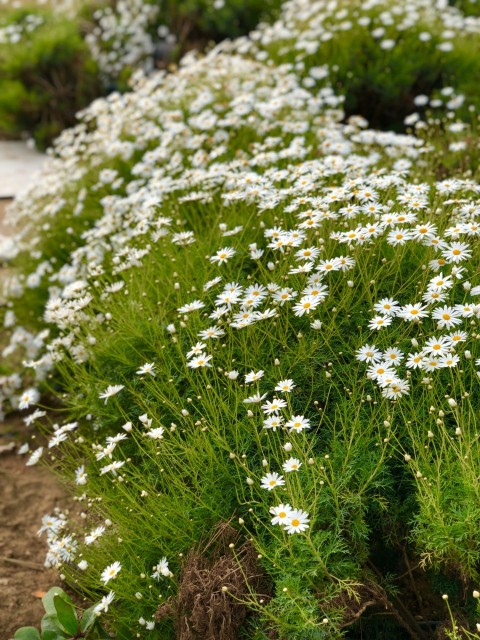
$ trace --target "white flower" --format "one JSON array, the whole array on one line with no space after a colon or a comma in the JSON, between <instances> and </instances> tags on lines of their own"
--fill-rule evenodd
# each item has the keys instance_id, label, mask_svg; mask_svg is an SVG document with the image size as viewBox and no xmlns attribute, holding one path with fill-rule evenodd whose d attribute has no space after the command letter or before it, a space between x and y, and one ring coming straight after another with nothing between
<instances>
[{"instance_id":1,"label":"white flower","mask_svg":"<svg viewBox=\"0 0 480 640\"><path fill-rule=\"evenodd\" d=\"M382 352L374 346L370 346L368 343L356 351L356 360L363 361L368 363L373 362L379 362L382 357Z\"/></svg>"},{"instance_id":2,"label":"white flower","mask_svg":"<svg viewBox=\"0 0 480 640\"><path fill-rule=\"evenodd\" d=\"M276 391L287 393L291 392L296 385L292 379L285 379L278 382L274 389Z\"/></svg>"},{"instance_id":3,"label":"white flower","mask_svg":"<svg viewBox=\"0 0 480 640\"><path fill-rule=\"evenodd\" d=\"M163 439L163 436L164 430L162 427L158 427L154 429L151 429L145 433L145 435L153 439Z\"/></svg>"},{"instance_id":4,"label":"white flower","mask_svg":"<svg viewBox=\"0 0 480 640\"><path fill-rule=\"evenodd\" d=\"M250 396L243 400L243 403L248 404L258 404L260 403L266 398L267 394L265 393L261 395L258 393L251 396Z\"/></svg>"},{"instance_id":5,"label":"white flower","mask_svg":"<svg viewBox=\"0 0 480 640\"><path fill-rule=\"evenodd\" d=\"M90 532L90 534L86 535L84 540L86 545L90 545L98 539L103 535L105 531L105 527L104 526L100 526Z\"/></svg>"},{"instance_id":6,"label":"white flower","mask_svg":"<svg viewBox=\"0 0 480 640\"><path fill-rule=\"evenodd\" d=\"M100 602L94 608L95 613L107 612L109 606L114 599L116 594L112 591L110 591L108 595L103 597L102 598Z\"/></svg>"},{"instance_id":7,"label":"white flower","mask_svg":"<svg viewBox=\"0 0 480 640\"><path fill-rule=\"evenodd\" d=\"M192 312L201 309L205 307L205 304L200 300L195 300L190 303L186 304L176 310L180 313L184 314Z\"/></svg>"},{"instance_id":8,"label":"white flower","mask_svg":"<svg viewBox=\"0 0 480 640\"><path fill-rule=\"evenodd\" d=\"M112 579L116 578L122 567L119 561L115 561L114 563L106 567L102 573L100 579L105 585Z\"/></svg>"},{"instance_id":9,"label":"white flower","mask_svg":"<svg viewBox=\"0 0 480 640\"><path fill-rule=\"evenodd\" d=\"M161 576L166 577L172 577L173 573L169 570L167 558L163 557L153 568L153 574L150 576L153 578L159 580Z\"/></svg>"},{"instance_id":10,"label":"white flower","mask_svg":"<svg viewBox=\"0 0 480 640\"><path fill-rule=\"evenodd\" d=\"M276 415L281 409L286 407L287 405L286 401L282 399L275 398L271 401L268 401L262 405L262 409L265 414L269 415L274 414Z\"/></svg>"},{"instance_id":11,"label":"white flower","mask_svg":"<svg viewBox=\"0 0 480 640\"><path fill-rule=\"evenodd\" d=\"M287 503L285 504L280 504L276 507L270 507L270 513L275 516L272 518L271 523L273 525L279 524L280 525L286 525L290 521L293 511L290 505Z\"/></svg>"},{"instance_id":12,"label":"white flower","mask_svg":"<svg viewBox=\"0 0 480 640\"><path fill-rule=\"evenodd\" d=\"M275 487L284 485L285 483L284 478L274 471L273 473L268 473L263 477L261 479L261 487L270 491L274 489Z\"/></svg>"},{"instance_id":13,"label":"white flower","mask_svg":"<svg viewBox=\"0 0 480 640\"><path fill-rule=\"evenodd\" d=\"M231 247L227 247L216 251L218 252L209 258L212 263L218 263L219 265L225 263L229 259L235 255L236 251Z\"/></svg>"},{"instance_id":14,"label":"white flower","mask_svg":"<svg viewBox=\"0 0 480 640\"><path fill-rule=\"evenodd\" d=\"M190 358L194 356L198 355L203 352L206 346L206 343L202 342L198 342L189 350L191 351L187 352L187 357Z\"/></svg>"},{"instance_id":15,"label":"white flower","mask_svg":"<svg viewBox=\"0 0 480 640\"><path fill-rule=\"evenodd\" d=\"M309 513L299 510L292 510L286 523L286 530L288 534L292 534L305 531L310 526L307 524L309 521Z\"/></svg>"},{"instance_id":16,"label":"white flower","mask_svg":"<svg viewBox=\"0 0 480 640\"><path fill-rule=\"evenodd\" d=\"M194 369L204 367L209 367L213 366L209 362L213 357L204 353L200 353L199 355L193 358L187 362L187 367Z\"/></svg>"},{"instance_id":17,"label":"white flower","mask_svg":"<svg viewBox=\"0 0 480 640\"><path fill-rule=\"evenodd\" d=\"M379 330L390 325L392 322L392 316L386 316L378 315L371 319L368 325L370 329L375 330Z\"/></svg>"},{"instance_id":18,"label":"white flower","mask_svg":"<svg viewBox=\"0 0 480 640\"><path fill-rule=\"evenodd\" d=\"M21 394L19 401L19 409L22 410L28 408L32 404L37 403L40 397L40 393L34 388L29 388Z\"/></svg>"},{"instance_id":19,"label":"white flower","mask_svg":"<svg viewBox=\"0 0 480 640\"><path fill-rule=\"evenodd\" d=\"M260 370L256 372L252 370L252 371L245 375L245 383L248 384L252 382L257 381L261 378L262 378L264 374L264 370Z\"/></svg>"},{"instance_id":20,"label":"white flower","mask_svg":"<svg viewBox=\"0 0 480 640\"><path fill-rule=\"evenodd\" d=\"M274 430L275 432L277 428L281 427L284 421L283 418L277 415L275 415L268 417L263 423L263 428L270 429Z\"/></svg>"},{"instance_id":21,"label":"white flower","mask_svg":"<svg viewBox=\"0 0 480 640\"><path fill-rule=\"evenodd\" d=\"M302 464L299 459L295 458L289 458L283 465L283 470L286 472L298 471L298 470L302 465Z\"/></svg>"},{"instance_id":22,"label":"white flower","mask_svg":"<svg viewBox=\"0 0 480 640\"><path fill-rule=\"evenodd\" d=\"M310 421L302 415L293 416L285 425L288 429L289 427L290 432L300 432L306 429L310 428Z\"/></svg>"},{"instance_id":23,"label":"white flower","mask_svg":"<svg viewBox=\"0 0 480 640\"><path fill-rule=\"evenodd\" d=\"M136 371L137 376L138 375L142 375L149 374L155 377L155 371L154 373L155 363L147 363L143 365Z\"/></svg>"},{"instance_id":24,"label":"white flower","mask_svg":"<svg viewBox=\"0 0 480 640\"><path fill-rule=\"evenodd\" d=\"M84 464L76 469L75 474L76 478L75 481L77 485L84 485L87 483L87 479L88 475L89 474L85 473L85 469Z\"/></svg>"},{"instance_id":25,"label":"white flower","mask_svg":"<svg viewBox=\"0 0 480 640\"><path fill-rule=\"evenodd\" d=\"M115 475L116 475L116 471L122 467L125 463L125 461L115 461L110 464L105 466L100 469L100 474L102 475L111 472Z\"/></svg>"},{"instance_id":26,"label":"white flower","mask_svg":"<svg viewBox=\"0 0 480 640\"><path fill-rule=\"evenodd\" d=\"M99 394L99 398L101 399L105 399L105 404L107 404L108 399L113 396L120 392L124 387L124 385L109 385L105 391Z\"/></svg>"},{"instance_id":27,"label":"white flower","mask_svg":"<svg viewBox=\"0 0 480 640\"><path fill-rule=\"evenodd\" d=\"M25 466L32 466L38 463L43 453L43 447L39 447L33 452L28 460L25 464L27 465Z\"/></svg>"}]
</instances>

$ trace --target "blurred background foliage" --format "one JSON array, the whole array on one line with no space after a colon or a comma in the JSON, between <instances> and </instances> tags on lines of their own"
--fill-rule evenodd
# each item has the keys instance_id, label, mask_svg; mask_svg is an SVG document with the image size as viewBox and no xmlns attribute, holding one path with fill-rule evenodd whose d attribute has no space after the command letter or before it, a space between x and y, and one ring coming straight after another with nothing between
<instances>
[{"instance_id":1,"label":"blurred background foliage","mask_svg":"<svg viewBox=\"0 0 480 640\"><path fill-rule=\"evenodd\" d=\"M282 0L61 0L53 3L43 0L0 0L0 138L33 137L39 148L46 148L63 129L74 124L76 112L89 104L95 98L115 90L128 91L131 75L139 69L148 74L156 68L167 69L191 49L204 50L214 43L247 34L261 21L273 22L280 12ZM455 39L453 51L445 53L437 48L442 33L433 31L428 45L418 39L418 29L412 28L392 35L396 42L394 48L380 52L371 28L357 25L349 30L334 29L334 36L305 61L306 68L324 64L329 65L329 78L335 90L346 96L345 107L347 115L362 114L376 128L402 130L405 116L415 110L414 97L420 94L432 95L451 85L457 94L465 95L465 104L472 105L479 100L476 80L480 70L480 37L471 35ZM467 16L480 16L479 0L449 0L449 5L454 5ZM295 42L277 61L291 63L295 61ZM363 7L355 0L344 4L353 17ZM332 25L336 18L332 11Z\"/></svg>"}]
</instances>

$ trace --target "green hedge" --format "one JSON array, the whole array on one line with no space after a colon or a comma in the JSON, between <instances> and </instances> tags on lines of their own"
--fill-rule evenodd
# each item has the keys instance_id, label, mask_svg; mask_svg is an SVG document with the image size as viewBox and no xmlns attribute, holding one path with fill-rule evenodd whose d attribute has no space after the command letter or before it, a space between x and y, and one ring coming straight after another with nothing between
<instances>
[{"instance_id":1,"label":"green hedge","mask_svg":"<svg viewBox=\"0 0 480 640\"><path fill-rule=\"evenodd\" d=\"M36 16L43 22L30 32L24 30L18 42L5 42L0 45L0 74L1 80L0 103L0 135L17 136L27 133L33 135L39 147L45 147L65 128L75 124L75 113L86 106L101 93L96 63L91 57L75 22L47 10L34 10L25 8L4 14L0 14L0 24L20 26L27 24L32 15Z\"/></svg>"}]
</instances>

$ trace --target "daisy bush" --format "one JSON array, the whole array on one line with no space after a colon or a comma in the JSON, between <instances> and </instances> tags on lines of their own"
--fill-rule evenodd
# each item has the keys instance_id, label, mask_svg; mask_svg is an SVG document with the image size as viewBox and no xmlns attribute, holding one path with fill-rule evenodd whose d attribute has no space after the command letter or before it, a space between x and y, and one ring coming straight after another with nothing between
<instances>
[{"instance_id":1,"label":"daisy bush","mask_svg":"<svg viewBox=\"0 0 480 640\"><path fill-rule=\"evenodd\" d=\"M286 2L281 18L269 27L255 32L242 45L257 55L269 55L278 62L292 63L307 87L314 87L327 71L335 88L346 95L346 111L350 114L364 114L374 126L400 129L404 116L418 110L422 115L427 107L437 111L446 105L448 110L461 110L465 104L478 106L478 96L471 72L478 65L479 27L478 17L462 11L464 3L449 3L445 1L415 0L399 4L386 0L374 0L363 2L338 0L318 2ZM302 39L297 39L295 33L302 30Z\"/></svg>"},{"instance_id":2,"label":"daisy bush","mask_svg":"<svg viewBox=\"0 0 480 640\"><path fill-rule=\"evenodd\" d=\"M434 614L447 638L475 637L480 618L477 606L479 582L478 421L480 279L478 151L471 139L477 123L462 121L451 105L442 120L427 118L408 135L373 130L361 116L345 117L344 101L318 66L306 83L306 64L278 61L284 42L308 43L324 2L306 3L288 2L279 24L259 27L250 38L220 45L203 58L187 56L176 73L137 77L133 92L95 101L57 141L42 179L14 207L17 235L0 243L0 254L10 267L4 282L4 370L0 382L4 410L30 410L24 421L47 429L45 444L21 448L29 466L44 460L73 486L80 517L46 514L40 530L48 543L47 565L58 566L64 579L96 604L103 623L120 637L176 638L185 624L201 634L182 598L194 554L217 561L219 527L228 524L236 534L220 553L231 572L222 573L213 593L219 606L244 607L247 612L235 628L236 637L289 639L354 637L366 629L370 637L381 637L373 611L387 611L397 637L427 638L422 621ZM245 576L245 588L239 593L231 576L236 571ZM247 580L247 554L256 568ZM425 602L419 594L414 581L422 580ZM61 401L61 411L45 412ZM441 125L444 138L432 137Z\"/></svg>"}]
</instances>

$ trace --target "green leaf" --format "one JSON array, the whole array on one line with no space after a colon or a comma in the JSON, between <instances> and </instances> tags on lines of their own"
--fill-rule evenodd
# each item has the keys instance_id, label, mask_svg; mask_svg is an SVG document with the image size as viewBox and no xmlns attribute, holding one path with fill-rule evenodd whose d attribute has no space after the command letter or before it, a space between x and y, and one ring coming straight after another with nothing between
<instances>
[{"instance_id":1,"label":"green leaf","mask_svg":"<svg viewBox=\"0 0 480 640\"><path fill-rule=\"evenodd\" d=\"M92 628L92 630L96 632L98 638L102 640L111 640L111 637L105 630L101 625L99 621L97 619L97 621Z\"/></svg>"},{"instance_id":2,"label":"green leaf","mask_svg":"<svg viewBox=\"0 0 480 640\"><path fill-rule=\"evenodd\" d=\"M76 635L78 630L78 623L73 604L64 600L60 595L55 595L53 600L60 625L66 632L72 635Z\"/></svg>"},{"instance_id":3,"label":"green leaf","mask_svg":"<svg viewBox=\"0 0 480 640\"><path fill-rule=\"evenodd\" d=\"M95 611L95 606L92 607L84 611L81 620L80 627L82 632L87 631L97 621L98 617Z\"/></svg>"},{"instance_id":4,"label":"green leaf","mask_svg":"<svg viewBox=\"0 0 480 640\"><path fill-rule=\"evenodd\" d=\"M40 635L37 629L33 627L22 627L16 631L14 636L14 640L40 640Z\"/></svg>"},{"instance_id":5,"label":"green leaf","mask_svg":"<svg viewBox=\"0 0 480 640\"><path fill-rule=\"evenodd\" d=\"M66 637L59 626L58 619L56 615L49 615L47 614L43 616L41 623L41 628L42 632L41 636L42 640L62 640Z\"/></svg>"},{"instance_id":6,"label":"green leaf","mask_svg":"<svg viewBox=\"0 0 480 640\"><path fill-rule=\"evenodd\" d=\"M72 604L71 600L67 594L59 587L53 587L43 596L42 601L43 605L47 614L50 615L56 616L57 612L54 603L54 598L56 594L63 599L66 603Z\"/></svg>"},{"instance_id":7,"label":"green leaf","mask_svg":"<svg viewBox=\"0 0 480 640\"><path fill-rule=\"evenodd\" d=\"M62 633L59 631L52 631L46 630L48 631L42 632L41 639L42 640L65 640L66 636Z\"/></svg>"}]
</instances>

